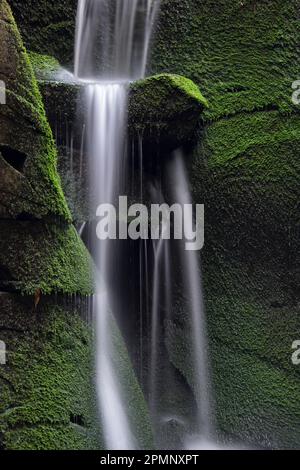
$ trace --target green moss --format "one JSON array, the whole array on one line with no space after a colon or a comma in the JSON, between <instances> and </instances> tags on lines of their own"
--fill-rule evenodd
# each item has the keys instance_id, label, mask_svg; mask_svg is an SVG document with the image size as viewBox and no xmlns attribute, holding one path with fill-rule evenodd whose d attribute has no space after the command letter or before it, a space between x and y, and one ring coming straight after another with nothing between
<instances>
[{"instance_id":1,"label":"green moss","mask_svg":"<svg viewBox=\"0 0 300 470\"><path fill-rule=\"evenodd\" d=\"M191 80L183 76L164 73L166 74L159 74L136 82L130 87L133 94L139 90L151 97L152 105L159 106L169 90L179 91L187 97L191 98L201 104L203 109L208 106L206 99L202 95L197 85ZM153 87L150 92L150 86ZM168 101L166 104L169 105Z\"/></svg>"},{"instance_id":2,"label":"green moss","mask_svg":"<svg viewBox=\"0 0 300 470\"><path fill-rule=\"evenodd\" d=\"M32 298L21 298L8 294L0 294L1 306L0 330L7 347L7 364L0 367L0 389L1 393L0 412L0 427L2 447L6 449L21 450L64 450L71 449L78 450L99 448L101 442L97 433L92 379L93 375L91 329L80 316L79 298L77 304L63 307L43 298L35 310Z\"/></svg>"},{"instance_id":3,"label":"green moss","mask_svg":"<svg viewBox=\"0 0 300 470\"><path fill-rule=\"evenodd\" d=\"M33 52L29 52L29 58L36 76L39 79L47 78L52 76L60 70L60 65L58 61L54 57Z\"/></svg>"},{"instance_id":4,"label":"green moss","mask_svg":"<svg viewBox=\"0 0 300 470\"><path fill-rule=\"evenodd\" d=\"M101 415L99 421L94 386L94 375L92 329L86 323L88 307L88 302L79 297L70 299L42 297L40 302L35 309L33 297L19 297L15 295L1 293L0 298L0 328L1 338L7 345L7 364L0 367L0 440L4 449L49 450L76 450L105 448L103 438L97 430L101 425ZM115 352L113 359L119 372L118 378L124 390L123 398L128 406L130 422L138 440L139 448L153 448L149 413L141 390L136 379L122 338L115 322L111 320Z\"/></svg>"},{"instance_id":5,"label":"green moss","mask_svg":"<svg viewBox=\"0 0 300 470\"><path fill-rule=\"evenodd\" d=\"M298 43L299 27L298 18L299 1L284 2L277 0L238 2L234 0L205 0L198 2L191 0L162 0L159 23L153 46L150 73L158 73L165 72L183 75L193 80L199 87L210 103L210 107L205 113L206 119L210 120L228 116L243 111L261 110L273 106L283 112L295 111L296 107L291 103L291 85L298 75Z\"/></svg>"},{"instance_id":6,"label":"green moss","mask_svg":"<svg viewBox=\"0 0 300 470\"><path fill-rule=\"evenodd\" d=\"M24 2L17 0L10 0L10 4L22 34L23 39L27 48L37 53L50 55L56 57L59 61L65 65L72 62L74 45L75 23L77 0L67 0L60 4L53 0L28 0L26 3L26 8L24 8Z\"/></svg>"},{"instance_id":7,"label":"green moss","mask_svg":"<svg viewBox=\"0 0 300 470\"><path fill-rule=\"evenodd\" d=\"M84 295L91 294L93 289L92 270L89 254L79 238L74 227L66 225L58 225L41 221L7 221L0 221L2 237L1 236L0 265L10 273L6 280L2 281L3 289L11 288L26 294L33 294L40 288L43 294L49 294L53 292L68 293L76 293Z\"/></svg>"},{"instance_id":8,"label":"green moss","mask_svg":"<svg viewBox=\"0 0 300 470\"><path fill-rule=\"evenodd\" d=\"M219 428L223 433L229 433L237 441L243 440L254 443L259 448L266 448L270 447L284 449L299 449L299 405L300 389L299 380L264 361L242 350L235 350L229 345L223 345L219 343L213 343L213 354L215 394L218 400L217 405L217 412Z\"/></svg>"},{"instance_id":9,"label":"green moss","mask_svg":"<svg viewBox=\"0 0 300 470\"><path fill-rule=\"evenodd\" d=\"M2 123L0 133L0 144L21 152L26 158L22 175L16 175L14 169L5 165L0 154L1 163L6 173L2 180L1 190L3 207L2 211L5 215L14 216L26 212L39 218L50 213L70 221L71 217L62 192L59 178L56 167L56 150L50 128L45 113L41 97L29 59L24 48L17 27L7 4L4 0L1 4L0 14L1 26L0 32L1 36L0 56L4 69L0 68L0 77L4 79L7 89L7 104L0 109ZM14 186L5 182L14 182Z\"/></svg>"}]
</instances>

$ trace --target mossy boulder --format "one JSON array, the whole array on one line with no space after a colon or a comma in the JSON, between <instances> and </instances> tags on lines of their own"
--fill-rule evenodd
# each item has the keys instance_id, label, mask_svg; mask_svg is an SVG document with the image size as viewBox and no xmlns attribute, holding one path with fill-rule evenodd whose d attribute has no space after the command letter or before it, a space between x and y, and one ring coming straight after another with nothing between
<instances>
[{"instance_id":1,"label":"mossy boulder","mask_svg":"<svg viewBox=\"0 0 300 470\"><path fill-rule=\"evenodd\" d=\"M172 149L185 144L189 142L194 135L196 129L201 123L201 116L208 103L202 95L198 87L190 80L179 75L161 74L133 83L130 88L129 101L129 131L134 136L140 135L145 142L152 143L152 145L156 143L161 147Z\"/></svg>"},{"instance_id":2,"label":"mossy boulder","mask_svg":"<svg viewBox=\"0 0 300 470\"><path fill-rule=\"evenodd\" d=\"M37 80L49 80L54 79L56 75L60 73L62 69L58 60L51 56L37 53L33 52L29 52L28 55L34 71Z\"/></svg>"},{"instance_id":3,"label":"mossy boulder","mask_svg":"<svg viewBox=\"0 0 300 470\"><path fill-rule=\"evenodd\" d=\"M0 132L0 164L1 178L0 189L1 195L0 212L1 216L14 217L26 213L38 218L50 215L70 221L70 214L60 186L60 181L56 167L56 151L50 128L47 121L38 87L32 69L10 9L6 1L1 0L0 5L0 79L6 84L6 104L0 106L1 127Z\"/></svg>"},{"instance_id":4,"label":"mossy boulder","mask_svg":"<svg viewBox=\"0 0 300 470\"><path fill-rule=\"evenodd\" d=\"M89 255L71 224L71 216L62 191L57 170L57 154L50 127L47 120L35 77L10 10L6 2L1 0L0 5L0 77L5 82L7 91L7 103L0 106L0 186L1 200L0 204L1 230L1 285L6 289L11 289L24 293L33 293L35 289L40 289L46 294L57 292L88 294L93 290Z\"/></svg>"}]
</instances>

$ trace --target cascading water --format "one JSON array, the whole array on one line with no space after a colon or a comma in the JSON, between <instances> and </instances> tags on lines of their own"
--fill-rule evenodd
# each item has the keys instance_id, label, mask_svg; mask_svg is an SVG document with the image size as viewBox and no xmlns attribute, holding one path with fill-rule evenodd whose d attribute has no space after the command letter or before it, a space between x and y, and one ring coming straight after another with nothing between
<instances>
[{"instance_id":1,"label":"cascading water","mask_svg":"<svg viewBox=\"0 0 300 470\"><path fill-rule=\"evenodd\" d=\"M75 76L82 78L91 78L92 80L102 78L108 81L124 79L126 81L144 77L146 68L153 24L159 8L160 0L79 0L77 18L75 52Z\"/></svg>"},{"instance_id":2,"label":"cascading water","mask_svg":"<svg viewBox=\"0 0 300 470\"><path fill-rule=\"evenodd\" d=\"M94 211L99 204L115 203L117 197L123 193L123 183L126 178L126 131L127 83L134 79L143 77L145 72L153 24L160 0L79 0L78 5L75 50L75 65L74 70L75 78L86 84L86 97L87 119L86 132L87 152L90 160L92 197L91 205ZM108 449L132 449L138 446L132 430L123 397L122 388L113 364L113 341L111 329L113 297L109 289L108 274L111 268L113 254L110 241L101 241L95 246L94 255L99 271L97 278L97 291L94 301L94 306L96 321L96 369L99 404L105 441Z\"/></svg>"},{"instance_id":3,"label":"cascading water","mask_svg":"<svg viewBox=\"0 0 300 470\"><path fill-rule=\"evenodd\" d=\"M127 116L127 90L129 82L145 75L153 24L159 8L160 0L79 0L78 5L75 50L75 76L85 87L86 120L81 148L82 156L84 147L89 157L91 196L91 209L95 215L99 204L116 204L118 196L125 194L130 177L126 138ZM191 334L191 367L194 372L192 387L196 398L198 411L197 422L193 428L201 443L209 440L213 434L204 311L202 301L201 278L197 255L183 249L184 241L175 246L160 238L149 246L141 240L139 252L139 306L139 336L138 345L140 379L147 392L155 431L162 422L175 420L185 428L184 419L175 415L176 407L170 407L170 415L160 416L160 396L163 381L169 395L175 389L178 381L166 353L162 315L166 324L172 323L171 275L173 255L179 260L184 294L189 300L187 307ZM99 273L96 280L97 290L94 300L94 309L96 321L96 369L98 397L105 443L108 449L133 449L139 447L124 398L125 394L114 361L113 321L117 296L111 285L112 270L116 257L112 243L104 240L97 242L93 248L94 257ZM169 163L166 177L172 182L172 200L182 205L192 203L182 156L178 154ZM142 202L144 197L143 150L142 139L138 144L140 181L139 196ZM164 196L159 181L150 191L150 201L156 203L164 202ZM144 349L148 377L143 382L144 366ZM148 333L149 350L144 343L145 329ZM159 447L164 445L163 439L155 439ZM186 431L181 441L185 440L190 431ZM152 281L152 294L148 293ZM132 184L136 177L133 171Z\"/></svg>"},{"instance_id":4,"label":"cascading water","mask_svg":"<svg viewBox=\"0 0 300 470\"><path fill-rule=\"evenodd\" d=\"M210 385L208 351L205 315L202 296L202 285L198 251L186 251L185 246L188 238L171 242L163 239L163 222L161 229L161 238L157 241L153 241L153 278L151 318L151 347L149 363L149 400L157 438L156 443L160 448L170 444L166 443L160 428L168 423L172 426L176 425L182 428L180 440L170 445L195 446L194 448L215 448L211 389ZM188 342L190 359L186 358L190 363L193 374L190 378L190 384L193 390L197 406L197 413L193 425L188 425L178 411L176 405L170 405L170 389L175 397L178 392L172 371L172 366L166 360L163 364L163 356L170 354L165 350L161 353L163 343L168 342L169 329L174 327L178 321L185 321L174 317L174 296L171 288L174 283L175 271L177 271L182 294L186 321L184 328L189 334ZM185 168L184 157L182 151L177 151L169 157L162 181L159 177L150 192L151 203L160 204L165 203L165 198L162 192L156 189L159 185L163 187L169 204L179 204L186 216L185 223L189 231L194 229L193 212L186 209L192 207L192 200L187 173ZM168 389L168 399L163 413L159 401L159 390L162 395L164 389ZM180 344L180 337L174 341Z\"/></svg>"}]
</instances>

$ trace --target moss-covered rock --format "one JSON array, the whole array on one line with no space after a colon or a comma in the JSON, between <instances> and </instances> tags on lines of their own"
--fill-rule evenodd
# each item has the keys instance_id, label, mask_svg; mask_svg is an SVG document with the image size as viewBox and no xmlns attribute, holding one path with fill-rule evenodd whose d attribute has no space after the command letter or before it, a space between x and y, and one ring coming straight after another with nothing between
<instances>
[{"instance_id":1,"label":"moss-covered rock","mask_svg":"<svg viewBox=\"0 0 300 470\"><path fill-rule=\"evenodd\" d=\"M56 292L71 294L91 295L93 289L92 264L87 250L81 241L74 227L67 225L56 225L41 221L16 221L0 220L1 233L0 252L0 264L2 271L0 282L2 289L16 290L25 294L34 294L38 288L44 294L50 294Z\"/></svg>"},{"instance_id":2,"label":"moss-covered rock","mask_svg":"<svg viewBox=\"0 0 300 470\"><path fill-rule=\"evenodd\" d=\"M129 131L134 136L139 135L143 137L144 142L156 143L161 147L173 149L190 141L201 122L201 116L204 109L208 106L207 102L200 92L199 88L190 80L179 75L161 74L133 83L130 88L129 101Z\"/></svg>"},{"instance_id":3,"label":"moss-covered rock","mask_svg":"<svg viewBox=\"0 0 300 470\"><path fill-rule=\"evenodd\" d=\"M25 9L23 0L11 0L9 1L18 25L20 28L25 45L28 49L38 53L50 55L55 57L65 65L73 62L73 58L76 10L77 6L77 0L66 0L62 3L58 3L54 0L27 0Z\"/></svg>"},{"instance_id":4,"label":"moss-covered rock","mask_svg":"<svg viewBox=\"0 0 300 470\"><path fill-rule=\"evenodd\" d=\"M56 165L56 150L50 127L47 120L35 77L10 10L6 2L1 0L0 5L0 77L5 81L7 90L7 104L0 106L0 185L1 199L0 203L1 231L1 283L3 287L16 290L23 293L32 293L39 288L45 293L59 292L89 294L92 290L90 260L87 252L70 223L71 216L62 191Z\"/></svg>"},{"instance_id":5,"label":"moss-covered rock","mask_svg":"<svg viewBox=\"0 0 300 470\"><path fill-rule=\"evenodd\" d=\"M51 56L37 53L33 52L29 52L28 55L34 71L35 75L38 80L45 80L53 78L61 71L61 67L59 61L55 58Z\"/></svg>"},{"instance_id":6,"label":"moss-covered rock","mask_svg":"<svg viewBox=\"0 0 300 470\"><path fill-rule=\"evenodd\" d=\"M0 0L0 78L6 83L7 103L0 106L0 223L1 227L0 248L0 289L5 291L0 293L0 340L5 342L7 350L7 364L0 365L0 449L84 449L99 448L101 444L96 425L95 402L92 380L92 356L91 329L80 315L84 310L77 307L93 289L90 257L70 222L71 216L62 191L56 167L56 150L52 135L45 113L35 77L7 2ZM69 304L65 297L58 302L58 298L47 296L58 292L68 294L78 294L76 304ZM27 293L31 297L19 297Z\"/></svg>"},{"instance_id":7,"label":"moss-covered rock","mask_svg":"<svg viewBox=\"0 0 300 470\"><path fill-rule=\"evenodd\" d=\"M83 140L85 129L84 116L85 112L84 87L74 80L73 76L61 67L58 61L53 57L30 52L29 56L38 82L48 120L55 138L58 152L58 171L61 178L62 188L72 215L72 219L78 228L84 222L90 219L89 200L89 183L87 163L87 158L83 151Z\"/></svg>"},{"instance_id":8,"label":"moss-covered rock","mask_svg":"<svg viewBox=\"0 0 300 470\"><path fill-rule=\"evenodd\" d=\"M250 111L274 108L284 111L296 110L291 101L291 83L298 78L299 27L298 18L299 0L284 2L280 0L268 0L261 2L254 0L239 1L235 0L204 0L200 2L192 0L161 0L159 21L152 50L150 72L154 74L165 72L183 75L194 81L208 101L210 106L206 112L207 120L228 116L243 111Z\"/></svg>"},{"instance_id":9,"label":"moss-covered rock","mask_svg":"<svg viewBox=\"0 0 300 470\"><path fill-rule=\"evenodd\" d=\"M0 79L4 81L6 86L6 104L0 106L1 127L0 132L0 165L1 177L0 190L1 194L0 211L1 216L14 217L23 213L27 213L37 217L52 215L70 220L70 214L61 189L60 182L56 169L56 151L51 131L46 118L41 98L35 78L28 58L9 7L5 0L1 0L0 5Z\"/></svg>"},{"instance_id":10,"label":"moss-covered rock","mask_svg":"<svg viewBox=\"0 0 300 470\"><path fill-rule=\"evenodd\" d=\"M13 450L67 450L104 449L105 445L101 432L96 401L93 352L93 337L92 326L89 322L90 299L85 300L74 296L67 300L63 297L50 298L42 296L38 305L33 297L20 297L14 294L0 293L0 339L6 343L6 365L0 365L0 441L2 449ZM112 327L115 350L114 360L124 392L123 398L128 404L129 414L141 448L151 448L152 444L151 428L146 404L142 392L134 375L125 345L114 321Z\"/></svg>"},{"instance_id":11,"label":"moss-covered rock","mask_svg":"<svg viewBox=\"0 0 300 470\"><path fill-rule=\"evenodd\" d=\"M2 449L24 450L43 450L96 449L101 447L101 440L96 426L95 399L93 393L92 331L81 312L86 312L87 306L79 301L68 304L60 303L57 298L54 303L43 298L35 308L33 297L19 297L13 294L0 293L0 338L6 345L6 364L0 366L0 439Z\"/></svg>"}]
</instances>

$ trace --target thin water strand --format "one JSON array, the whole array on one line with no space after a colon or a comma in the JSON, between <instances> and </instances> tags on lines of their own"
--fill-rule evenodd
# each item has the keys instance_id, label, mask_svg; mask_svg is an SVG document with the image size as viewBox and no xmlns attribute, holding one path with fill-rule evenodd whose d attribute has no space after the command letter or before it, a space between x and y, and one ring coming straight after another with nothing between
<instances>
[{"instance_id":1,"label":"thin water strand","mask_svg":"<svg viewBox=\"0 0 300 470\"><path fill-rule=\"evenodd\" d=\"M213 436L213 421L211 387L210 381L207 338L205 314L203 300L203 292L199 260L197 251L185 251L183 242L180 251L181 255L182 273L184 284L184 289L186 296L189 300L188 306L190 311L190 326L192 337L192 349L194 376L194 389L198 407L197 432L203 437L208 439ZM170 176L172 179L174 198L180 205L191 204L192 199L182 153L177 151L174 156L169 168ZM187 222L190 227L193 225L192 214L190 213L190 220Z\"/></svg>"}]
</instances>

